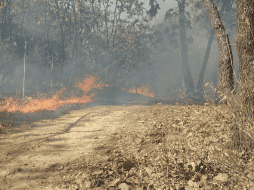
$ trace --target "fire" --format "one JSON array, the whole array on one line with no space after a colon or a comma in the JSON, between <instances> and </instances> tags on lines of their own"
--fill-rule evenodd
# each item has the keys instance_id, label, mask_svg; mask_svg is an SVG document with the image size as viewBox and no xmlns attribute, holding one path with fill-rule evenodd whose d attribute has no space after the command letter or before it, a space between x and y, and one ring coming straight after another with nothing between
<instances>
[{"instance_id":1,"label":"fire","mask_svg":"<svg viewBox=\"0 0 254 190\"><path fill-rule=\"evenodd\" d=\"M88 97L87 92L93 89L103 89L104 86L109 86L106 84L101 83L103 82L96 82L100 79L98 77L94 77L90 75L86 79L81 82L76 84L75 86L83 90L84 92L82 96L83 97L73 97L66 100L62 100L61 101L60 96L65 90L66 92L66 88L63 88L57 92L51 98L39 99L41 98L34 99L30 99L32 100L28 103L21 103L21 105L17 105L20 101L14 99L10 97L5 100L5 105L0 107L0 111L14 112L19 111L24 113L28 113L45 110L56 110L60 107L67 104L79 104L91 102L95 95L94 93L91 93Z\"/></svg>"},{"instance_id":2,"label":"fire","mask_svg":"<svg viewBox=\"0 0 254 190\"><path fill-rule=\"evenodd\" d=\"M79 82L76 86L83 90L84 92L88 92L89 91L93 88L100 89L102 90L104 86L110 86L106 84L104 84L101 82L100 82L96 84L96 81L100 78L93 77L91 76L89 77L85 80L80 83Z\"/></svg>"},{"instance_id":3,"label":"fire","mask_svg":"<svg viewBox=\"0 0 254 190\"><path fill-rule=\"evenodd\" d=\"M137 87L137 92L135 87L132 87L127 91L131 93L136 93L146 96L153 97L153 98L155 97L155 93L154 92L150 92L150 90L151 86L149 89L149 85L145 83L143 83L138 89Z\"/></svg>"}]
</instances>

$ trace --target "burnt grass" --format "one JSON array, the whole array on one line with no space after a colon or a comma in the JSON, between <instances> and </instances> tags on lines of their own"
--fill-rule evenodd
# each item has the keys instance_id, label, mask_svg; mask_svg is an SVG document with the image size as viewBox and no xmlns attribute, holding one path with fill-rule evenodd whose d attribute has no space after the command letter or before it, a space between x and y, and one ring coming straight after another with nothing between
<instances>
[{"instance_id":1,"label":"burnt grass","mask_svg":"<svg viewBox=\"0 0 254 190\"><path fill-rule=\"evenodd\" d=\"M185 103L189 101L185 97L176 101L163 99L143 102L146 106L139 109L129 117L123 120L125 124L124 128L108 138L103 144L98 144L93 154L85 158L78 158L74 161L69 163L52 165L45 172L49 177L45 179L41 179L40 183L45 186L49 183L53 184L55 188L68 189L140 189L144 190L153 189L185 190L196 189L254 189L254 169L253 150L254 146L253 133L253 127L246 124L247 117L241 124L235 116L236 111L227 105L223 104L218 104L208 101L199 105ZM105 99L105 94L98 97L98 101ZM111 89L106 96L111 97ZM115 102L122 104L123 102L117 99Z\"/></svg>"}]
</instances>

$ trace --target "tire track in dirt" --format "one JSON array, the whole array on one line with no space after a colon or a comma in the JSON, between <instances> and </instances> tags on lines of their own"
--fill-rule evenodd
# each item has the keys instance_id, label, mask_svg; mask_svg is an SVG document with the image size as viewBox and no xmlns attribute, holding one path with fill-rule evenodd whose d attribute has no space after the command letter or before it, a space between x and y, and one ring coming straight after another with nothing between
<instances>
[{"instance_id":1,"label":"tire track in dirt","mask_svg":"<svg viewBox=\"0 0 254 190\"><path fill-rule=\"evenodd\" d=\"M70 125L69 126L63 133L68 133L73 126L74 126L85 117L89 115L91 113L87 113L89 114L86 114L79 119L75 122Z\"/></svg>"},{"instance_id":2,"label":"tire track in dirt","mask_svg":"<svg viewBox=\"0 0 254 190\"><path fill-rule=\"evenodd\" d=\"M135 106L111 106L107 107L95 107L82 110L75 110L65 115L53 120L44 120L30 124L36 126L29 130L25 130L25 132L13 134L0 134L0 147L1 151L0 160L0 184L4 184L0 188L9 189L46 189L38 184L41 179L48 179L49 175L53 175L53 173L46 173L46 169L55 164L67 162L88 155L93 151L97 144L103 142L105 138L111 135L116 131L121 129L126 124L122 121L138 107Z\"/></svg>"},{"instance_id":3,"label":"tire track in dirt","mask_svg":"<svg viewBox=\"0 0 254 190\"><path fill-rule=\"evenodd\" d=\"M87 113L82 116L74 122L70 124L67 128L59 132L50 133L45 137L38 138L27 141L26 142L22 142L22 148L19 143L13 144L10 146L9 144L5 146L9 149L14 149L6 153L6 155L11 155L13 156L8 159L1 159L4 154L3 148L1 148L1 154L2 156L0 156L0 163L3 162L8 162L14 159L21 153L24 153L25 151L29 151L29 144L30 146L33 142L42 141L48 140L53 138L58 135L66 133L68 133L70 129L87 116L92 113ZM6 139L9 137L4 137L6 138L0 138L1 139ZM27 136L29 136L29 133L28 135L24 135L24 137ZM19 126L22 127L22 126L23 125Z\"/></svg>"}]
</instances>

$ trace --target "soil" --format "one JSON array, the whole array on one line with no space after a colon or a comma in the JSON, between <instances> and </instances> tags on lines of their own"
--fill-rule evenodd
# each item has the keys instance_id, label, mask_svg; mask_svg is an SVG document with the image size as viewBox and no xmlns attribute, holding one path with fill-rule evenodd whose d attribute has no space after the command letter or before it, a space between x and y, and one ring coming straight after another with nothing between
<instances>
[{"instance_id":1,"label":"soil","mask_svg":"<svg viewBox=\"0 0 254 190\"><path fill-rule=\"evenodd\" d=\"M106 107L96 107L79 110L70 111L69 113L52 120L44 120L28 124L18 126L15 131L22 131L20 132L5 131L5 134L0 134L0 145L1 153L0 158L1 162L0 167L0 179L1 189L46 189L45 183L51 189L53 184L56 184L54 179L51 184L50 180L54 174L54 168L58 165L69 163L81 158L85 160L93 153L95 148L107 138L111 138L115 133L119 133L126 124L126 121L131 118L133 112L141 106L108 106ZM68 169L65 173L69 173Z\"/></svg>"},{"instance_id":2,"label":"soil","mask_svg":"<svg viewBox=\"0 0 254 190\"><path fill-rule=\"evenodd\" d=\"M6 130L0 137L0 147L1 151L0 160L0 189L17 189L22 190L39 189L122 189L198 189L206 185L212 189L231 185L235 188L242 189L237 183L229 184L233 177L225 174L226 169L216 166L211 161L211 156L215 157L215 153L209 154L205 149L211 149L210 147L219 147L220 136L229 143L230 137L224 134L229 134L230 127L232 123L228 122L229 114L227 109L222 106L211 108L207 106L184 106L164 105L159 103L155 105L100 106L70 111L53 119L46 119L22 124ZM246 164L251 164L252 153L246 160ZM185 147L180 145L185 142ZM219 121L224 122L222 126Z\"/></svg>"}]
</instances>

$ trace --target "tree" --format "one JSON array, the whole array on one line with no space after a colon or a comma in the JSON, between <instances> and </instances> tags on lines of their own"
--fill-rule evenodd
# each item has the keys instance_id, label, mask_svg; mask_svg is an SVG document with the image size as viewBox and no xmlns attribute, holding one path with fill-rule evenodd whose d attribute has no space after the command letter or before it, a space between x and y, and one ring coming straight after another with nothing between
<instances>
[{"instance_id":1,"label":"tree","mask_svg":"<svg viewBox=\"0 0 254 190\"><path fill-rule=\"evenodd\" d=\"M190 24L191 23L187 21L187 18L185 14L189 15L188 14L185 10L185 4L186 4L185 0L176 0L178 4L179 25L180 26L176 26L179 27L180 36L181 56L181 68L183 76L186 89L186 94L189 94L194 92L195 88L192 76L190 71L188 57L188 46L187 44L188 40L186 37L186 29L187 25L189 28ZM156 1L152 0L150 0L149 3L151 7L149 11L147 12L150 16L152 18L157 14L157 10L160 9L160 8ZM167 18L171 18L171 14L172 10L173 9L168 10L165 16L165 21Z\"/></svg>"},{"instance_id":2,"label":"tree","mask_svg":"<svg viewBox=\"0 0 254 190\"><path fill-rule=\"evenodd\" d=\"M254 59L254 55L253 51L254 47L254 40L253 42L254 34L254 2L251 0L237 0L237 36L236 41L238 54L239 64L239 71L240 81L245 84L244 86L240 86L239 91L238 93L243 95L244 98L242 103L246 106L252 106L253 104L254 97L253 90L253 82L254 73L253 69ZM250 113L248 114L252 114L254 113ZM249 85L246 84L251 84Z\"/></svg>"},{"instance_id":3,"label":"tree","mask_svg":"<svg viewBox=\"0 0 254 190\"><path fill-rule=\"evenodd\" d=\"M205 0L203 1L209 15L211 26L213 27L219 46L220 51L219 68L219 84L218 88L220 92L224 92L225 94L229 89L231 93L234 89L233 70L233 58L231 46L229 41L228 34L226 34L226 32L219 15L217 8L212 1L213 0Z\"/></svg>"},{"instance_id":4,"label":"tree","mask_svg":"<svg viewBox=\"0 0 254 190\"><path fill-rule=\"evenodd\" d=\"M43 88L47 89L53 78L55 82L51 86L58 84L71 86L71 76L82 77L87 73L96 72L100 72L109 67L113 69L118 68L117 72L113 71L109 71L109 78L116 80L129 75L132 69L139 69L149 62L149 49L146 42L148 36L146 35L148 30L145 25L145 19L133 19L128 16L140 16L144 8L142 3L133 0L129 1L116 0L117 7L113 13L114 19L109 18L111 14L108 8L112 2L108 0L104 1L92 1L70 0L66 1L48 0L36 0L32 1L26 0L15 1L7 0L7 8L0 9L3 14L0 17L5 26L1 36L4 47L7 54L4 59L3 69L12 71L5 75L14 75L12 70L20 65L17 58L23 58L24 54L25 41L27 42L26 51L26 65L28 70L30 65L37 65L41 69L38 73L42 74L43 79L38 82L41 90ZM126 19L121 18L123 12L127 12L128 18ZM106 6L104 10L100 10L103 3ZM2 50L0 55L6 55ZM11 61L6 60L8 55ZM30 77L28 73L26 80ZM11 83L8 78L8 83Z\"/></svg>"},{"instance_id":5,"label":"tree","mask_svg":"<svg viewBox=\"0 0 254 190\"><path fill-rule=\"evenodd\" d=\"M237 0L237 36L236 41L238 54L239 64L239 73L241 85L240 86L237 93L243 99L240 99L241 103L246 107L250 116L253 116L253 111L249 112L249 111L253 105L254 96L253 93L253 82L252 84L254 74L253 67L254 59L254 55L253 51L254 45L253 41L254 33L254 2L251 0ZM217 9L211 0L203 0L209 14L211 24L215 31L220 49L220 91L225 92L226 88L236 94L233 90L234 89L233 72L233 61L231 48L229 40L221 21L218 13Z\"/></svg>"},{"instance_id":6,"label":"tree","mask_svg":"<svg viewBox=\"0 0 254 190\"><path fill-rule=\"evenodd\" d=\"M185 85L186 89L186 94L188 94L194 91L195 89L195 88L192 76L190 71L188 57L188 47L186 41L186 26L185 20L186 22L185 15L185 0L180 0L176 2L178 2L179 12L179 23L180 31L181 49L181 67Z\"/></svg>"},{"instance_id":7,"label":"tree","mask_svg":"<svg viewBox=\"0 0 254 190\"><path fill-rule=\"evenodd\" d=\"M218 89L221 91L225 91L226 88L231 91L234 89L233 72L233 60L232 52L228 37L223 26L218 12L216 7L211 0L207 1L203 0L208 12L209 17L214 16L211 22L213 29L210 39L208 43L208 46L205 58L200 72L198 84L197 89L199 92L202 87L203 83L203 79L209 54L209 46L211 46L213 32L214 32L217 37L219 45L221 52L221 56L219 65L220 71L220 75L219 80L220 80ZM181 58L182 60L181 67L187 94L194 91L195 87L193 81L190 71L188 60L188 50L186 40L187 42L186 36L185 27L188 23L186 19L184 8L185 4L185 0L175 0L178 2L179 16L180 37L181 43ZM157 13L158 6L153 5L149 11L151 18ZM232 6L232 0L225 0L229 2L226 7L224 4L221 12L226 11L230 11L230 6ZM150 0L150 5L157 2L153 0ZM168 17L166 13L165 18ZM186 12L187 16L189 14ZM199 3L199 7L201 6ZM200 93L197 94L200 95Z\"/></svg>"},{"instance_id":8,"label":"tree","mask_svg":"<svg viewBox=\"0 0 254 190\"><path fill-rule=\"evenodd\" d=\"M208 61L209 55L211 48L212 43L214 38L214 29L208 26L204 26L209 32L209 38L202 66L199 74L198 83L196 88L198 92L200 92L199 96L200 96L201 99L203 99L203 92L202 94L203 86L203 80L206 68ZM220 11L219 12L220 16L223 16L232 17L230 13L232 10L234 13L234 9L232 9L233 0L224 0L226 1L222 2L222 7ZM195 18L196 22L201 22L199 21L203 20L203 23L209 23L209 16L204 15L205 12L202 13ZM202 6L200 2L196 2L194 7L199 10ZM229 22L230 28L236 23ZM225 11L226 13L223 12Z\"/></svg>"}]
</instances>

